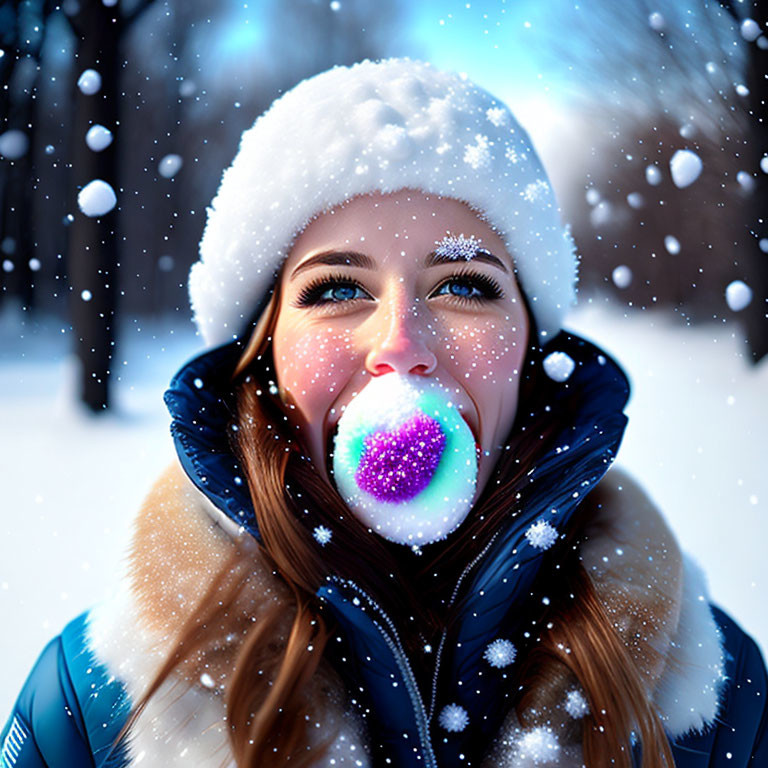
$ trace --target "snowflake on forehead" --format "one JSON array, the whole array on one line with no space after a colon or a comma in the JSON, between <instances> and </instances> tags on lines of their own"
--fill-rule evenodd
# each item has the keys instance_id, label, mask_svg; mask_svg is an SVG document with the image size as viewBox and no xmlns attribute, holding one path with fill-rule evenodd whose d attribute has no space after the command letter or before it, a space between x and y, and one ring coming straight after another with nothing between
<instances>
[{"instance_id":1,"label":"snowflake on forehead","mask_svg":"<svg viewBox=\"0 0 768 768\"><path fill-rule=\"evenodd\" d=\"M514 147L508 146L505 152L505 156L507 160L514 164L518 163L520 158Z\"/></svg>"},{"instance_id":2,"label":"snowflake on forehead","mask_svg":"<svg viewBox=\"0 0 768 768\"><path fill-rule=\"evenodd\" d=\"M458 261L470 261L481 247L481 240L472 235L468 238L461 234L459 235L448 235L436 242L436 247L435 252L438 256Z\"/></svg>"},{"instance_id":3,"label":"snowflake on forehead","mask_svg":"<svg viewBox=\"0 0 768 768\"><path fill-rule=\"evenodd\" d=\"M493 667L498 668L503 668L513 663L517 655L517 651L513 643L506 639L496 639L487 646L483 655L485 660Z\"/></svg>"},{"instance_id":4,"label":"snowflake on forehead","mask_svg":"<svg viewBox=\"0 0 768 768\"><path fill-rule=\"evenodd\" d=\"M580 719L589 713L589 706L582 692L578 689L571 689L566 695L564 707L568 714L575 719Z\"/></svg>"},{"instance_id":5,"label":"snowflake on forehead","mask_svg":"<svg viewBox=\"0 0 768 768\"><path fill-rule=\"evenodd\" d=\"M469 717L467 711L459 705L454 703L444 707L439 716L438 720L441 727L450 732L460 732L464 730L469 722Z\"/></svg>"},{"instance_id":6,"label":"snowflake on forehead","mask_svg":"<svg viewBox=\"0 0 768 768\"><path fill-rule=\"evenodd\" d=\"M550 548L556 541L558 537L558 532L550 523L544 520L539 520L531 525L525 533L525 537L533 547L544 550Z\"/></svg>"},{"instance_id":7,"label":"snowflake on forehead","mask_svg":"<svg viewBox=\"0 0 768 768\"><path fill-rule=\"evenodd\" d=\"M322 546L324 546L330 542L332 538L332 531L325 526L320 525L315 528L313 532L313 536L318 543Z\"/></svg>"}]
</instances>

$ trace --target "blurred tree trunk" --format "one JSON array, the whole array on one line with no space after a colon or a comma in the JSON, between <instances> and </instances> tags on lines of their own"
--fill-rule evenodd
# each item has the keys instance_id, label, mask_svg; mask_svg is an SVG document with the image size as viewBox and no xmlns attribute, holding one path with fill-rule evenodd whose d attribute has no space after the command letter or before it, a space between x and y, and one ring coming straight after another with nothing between
<instances>
[{"instance_id":1,"label":"blurred tree trunk","mask_svg":"<svg viewBox=\"0 0 768 768\"><path fill-rule=\"evenodd\" d=\"M68 256L69 260L70 306L77 354L81 364L80 395L84 404L94 412L109 408L111 367L116 341L118 259L117 208L98 218L89 217L78 211L70 228ZM76 48L77 74L92 68L101 75L101 88L95 95L85 95L75 84L73 96L74 112L72 164L74 189L78 191L96 178L107 182L119 197L117 166L119 134L110 146L99 152L90 151L84 137L92 125L101 124L113 131L120 125L120 41L130 25L149 2L140 3L129 16L122 16L118 4L108 8L99 0L84 0L75 14L68 16L77 40Z\"/></svg>"},{"instance_id":2,"label":"blurred tree trunk","mask_svg":"<svg viewBox=\"0 0 768 768\"><path fill-rule=\"evenodd\" d=\"M756 243L768 241L768 173L758 170L751 208L750 227L756 237L751 243L751 249L746 279L753 292L753 300L745 311L745 319L747 338L753 362L757 363L768 354L768 253L762 251ZM749 155L750 167L758 169L761 158L768 155L768 67L768 49L751 42L747 78L747 85L750 90L750 109L753 133ZM752 17L764 32L762 39L766 39L765 33L768 29L768 0L756 0L752 6Z\"/></svg>"},{"instance_id":3,"label":"blurred tree trunk","mask_svg":"<svg viewBox=\"0 0 768 768\"><path fill-rule=\"evenodd\" d=\"M0 47L3 51L0 63L0 133L10 130L21 131L27 138L27 150L20 157L3 160L0 170L0 261L4 263L1 275L3 287L2 294L18 295L25 309L31 308L34 300L33 272L30 265L35 249L33 234L33 192L35 181L34 152L36 100L35 93L39 70L40 44L42 37L35 26L35 20L42 17L42 2L28 0L22 4L13 0L0 4Z\"/></svg>"}]
</instances>

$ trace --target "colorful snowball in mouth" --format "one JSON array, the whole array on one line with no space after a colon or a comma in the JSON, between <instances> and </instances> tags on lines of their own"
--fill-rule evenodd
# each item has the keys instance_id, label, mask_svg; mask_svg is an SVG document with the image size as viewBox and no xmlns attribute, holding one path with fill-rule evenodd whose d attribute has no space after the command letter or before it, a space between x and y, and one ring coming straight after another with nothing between
<instances>
[{"instance_id":1,"label":"colorful snowball in mouth","mask_svg":"<svg viewBox=\"0 0 768 768\"><path fill-rule=\"evenodd\" d=\"M339 422L334 441L333 472L339 492L355 515L373 530L389 540L408 545L429 543L444 538L464 520L471 506L477 479L477 461L474 436L446 391L436 381L417 376L392 373L373 378L346 408Z\"/></svg>"}]
</instances>

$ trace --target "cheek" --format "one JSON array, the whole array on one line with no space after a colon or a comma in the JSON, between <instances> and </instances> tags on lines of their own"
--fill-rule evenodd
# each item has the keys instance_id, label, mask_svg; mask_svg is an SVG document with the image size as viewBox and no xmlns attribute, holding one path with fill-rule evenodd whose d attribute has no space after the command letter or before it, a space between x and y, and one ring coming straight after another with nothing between
<instances>
[{"instance_id":1,"label":"cheek","mask_svg":"<svg viewBox=\"0 0 768 768\"><path fill-rule=\"evenodd\" d=\"M308 328L287 322L284 332L280 326L276 329L274 341L275 370L279 387L299 410L308 423L323 419L329 403L334 400L343 384L352 358L349 332L329 328Z\"/></svg>"},{"instance_id":2,"label":"cheek","mask_svg":"<svg viewBox=\"0 0 768 768\"><path fill-rule=\"evenodd\" d=\"M443 347L456 379L468 386L483 387L483 385L508 385L517 381L525 352L525 330L517 326L488 320L480 323L468 323L462 326L455 326L450 329Z\"/></svg>"}]
</instances>

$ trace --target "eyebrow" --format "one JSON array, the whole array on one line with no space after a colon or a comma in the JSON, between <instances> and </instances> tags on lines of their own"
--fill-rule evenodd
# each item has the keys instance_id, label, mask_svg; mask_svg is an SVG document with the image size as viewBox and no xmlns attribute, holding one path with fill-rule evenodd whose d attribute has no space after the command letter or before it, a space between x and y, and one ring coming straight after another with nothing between
<instances>
[{"instance_id":1,"label":"eyebrow","mask_svg":"<svg viewBox=\"0 0 768 768\"><path fill-rule=\"evenodd\" d=\"M307 269L319 265L341 265L358 267L366 269L376 269L376 262L369 256L360 252L350 251L324 251L311 256L297 266L291 274L290 279L294 279L299 274ZM480 248L468 259L455 257L444 253L440 254L435 251L430 252L425 259L423 265L426 268L448 263L465 263L471 261L477 261L487 263L500 269L506 273L510 272L502 261L485 249Z\"/></svg>"}]
</instances>

